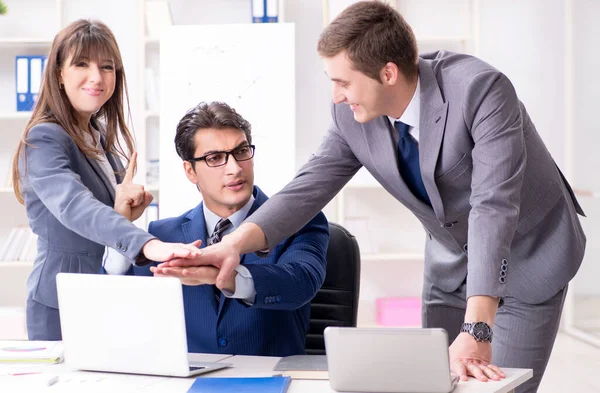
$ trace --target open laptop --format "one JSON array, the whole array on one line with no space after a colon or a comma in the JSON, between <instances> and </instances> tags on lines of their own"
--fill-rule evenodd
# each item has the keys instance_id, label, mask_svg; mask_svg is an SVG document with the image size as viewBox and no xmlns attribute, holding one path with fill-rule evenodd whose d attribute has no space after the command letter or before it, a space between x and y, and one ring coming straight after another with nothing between
<instances>
[{"instance_id":1,"label":"open laptop","mask_svg":"<svg viewBox=\"0 0 600 393\"><path fill-rule=\"evenodd\" d=\"M184 377L201 374L230 366L228 363L216 363L230 355L206 354L201 357L208 362L189 364L181 282L175 278L164 278L64 273L58 273L57 278L58 301L64 349L65 362L71 367L84 370Z\"/></svg>"},{"instance_id":2,"label":"open laptop","mask_svg":"<svg viewBox=\"0 0 600 393\"><path fill-rule=\"evenodd\" d=\"M458 377L451 377L449 365L447 332L441 329L375 328L355 328L327 327L324 333L330 383L332 389L339 391L356 392L377 392L446 393L451 392L458 381Z\"/></svg>"}]
</instances>

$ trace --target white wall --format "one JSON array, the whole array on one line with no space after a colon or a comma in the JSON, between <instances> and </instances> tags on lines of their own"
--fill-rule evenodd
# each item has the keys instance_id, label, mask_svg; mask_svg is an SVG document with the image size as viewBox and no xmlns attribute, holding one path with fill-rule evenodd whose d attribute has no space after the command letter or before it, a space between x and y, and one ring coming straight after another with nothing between
<instances>
[{"instance_id":1,"label":"white wall","mask_svg":"<svg viewBox=\"0 0 600 393\"><path fill-rule=\"evenodd\" d=\"M139 24L140 18L136 17L139 11L137 1L107 0L62 0L63 4L63 8L62 18L64 26L78 19L98 19L107 25L112 31L117 41L123 60L127 81L131 110L134 115L137 109L136 104L140 98L137 93L139 80L137 77L138 63L138 58L137 53L139 44L138 39ZM133 130L135 132L135 123L129 123ZM119 13L114 11L119 9Z\"/></svg>"},{"instance_id":2,"label":"white wall","mask_svg":"<svg viewBox=\"0 0 600 393\"><path fill-rule=\"evenodd\" d=\"M174 25L208 24L251 23L251 0L169 0L170 7ZM209 37L197 37L204 40Z\"/></svg>"},{"instance_id":3,"label":"white wall","mask_svg":"<svg viewBox=\"0 0 600 393\"><path fill-rule=\"evenodd\" d=\"M600 105L600 78L597 73L600 68L600 53L597 49L600 45L600 25L597 20L600 15L600 2L596 0L573 0L573 106L573 148L571 176L572 183L577 189L595 191L596 197L579 197L587 217L582 220L587 237L586 255L573 287L577 295L600 295L600 287L597 282L600 277L600 201L598 193L600 192L600 176L597 171L600 166L600 119L598 112Z\"/></svg>"},{"instance_id":4,"label":"white wall","mask_svg":"<svg viewBox=\"0 0 600 393\"><path fill-rule=\"evenodd\" d=\"M537 129L557 163L564 169L565 109L565 35L564 4L562 0L487 0L481 2L480 43L480 57L506 74L515 86L518 95L525 105Z\"/></svg>"},{"instance_id":5,"label":"white wall","mask_svg":"<svg viewBox=\"0 0 600 393\"><path fill-rule=\"evenodd\" d=\"M600 78L598 74L600 70L600 27L598 20L600 13L600 2L596 0L573 0L573 52L574 56L573 69L573 114L574 148L572 178L575 187L586 190L600 192L600 176L592 170L600 167L600 155L598 151L600 144L600 117L598 113L600 106Z\"/></svg>"},{"instance_id":6,"label":"white wall","mask_svg":"<svg viewBox=\"0 0 600 393\"><path fill-rule=\"evenodd\" d=\"M285 22L295 23L296 29L296 167L298 168L305 163L318 146L325 133L330 121L330 113L331 92L330 83L324 72L322 61L318 55L316 49L318 39L323 27L322 22L322 7L320 1L309 1L285 0Z\"/></svg>"},{"instance_id":7,"label":"white wall","mask_svg":"<svg viewBox=\"0 0 600 393\"><path fill-rule=\"evenodd\" d=\"M600 35L600 25L596 22L600 11L600 2L595 0L477 0L480 6L478 27L480 56L508 75L557 163L570 174L575 187L600 192L600 177L594 171L600 166L599 139L600 120L598 116L600 80L596 75L600 65L600 52L596 50ZM322 63L316 52L316 44L322 28L322 6L320 0L285 0L285 21L296 23L296 168L304 163L318 145L329 123L330 83L323 73ZM66 22L82 17L99 18L109 25L116 35L123 55L128 79L132 110L136 110L138 83L143 79L138 77L137 52L139 48L138 2L131 0L63 0L63 17ZM418 37L467 35L471 33L467 14L472 11L467 0L398 0L398 7L413 26ZM250 0L170 0L174 24L245 23L250 19ZM16 0L9 3L9 14L0 18L0 38L9 35L45 36L56 34L54 2L43 0ZM597 199L585 198L581 201L588 214L584 222L588 237L588 251L580 273L573 287L577 293L600 293L596 281L599 276L600 238L600 204ZM375 273L381 270L401 275L406 267L400 263L369 263L364 269L363 295L369 300L377 296L402 295L407 288L414 293L413 281L407 286ZM573 141L572 168L568 168L569 157L565 152L566 131L569 119L566 114L568 91L566 40L565 3L568 1L573 5L573 116ZM25 20L9 17L25 7L52 16L47 24L40 23L30 24ZM0 113L15 100L12 94L1 94L0 99ZM14 60L4 52L0 58L0 65ZM14 81L12 77L0 74L0 80ZM332 209L327 209L328 217L336 219ZM198 36L198 41L211 38ZM431 44L423 50L435 49Z\"/></svg>"}]
</instances>

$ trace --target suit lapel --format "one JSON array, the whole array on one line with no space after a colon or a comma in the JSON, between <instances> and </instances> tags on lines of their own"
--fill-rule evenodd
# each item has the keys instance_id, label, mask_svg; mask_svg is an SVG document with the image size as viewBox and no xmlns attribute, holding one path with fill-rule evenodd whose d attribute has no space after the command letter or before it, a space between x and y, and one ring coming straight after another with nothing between
<instances>
[{"instance_id":1,"label":"suit lapel","mask_svg":"<svg viewBox=\"0 0 600 393\"><path fill-rule=\"evenodd\" d=\"M115 191L110 181L106 176L100 165L97 160L86 156L87 160L93 169L99 177L109 193L112 202L114 205L115 197Z\"/></svg>"},{"instance_id":2,"label":"suit lapel","mask_svg":"<svg viewBox=\"0 0 600 393\"><path fill-rule=\"evenodd\" d=\"M405 183L399 172L396 145L391 133L395 131L387 117L384 116L372 121L373 125L363 132L365 139L365 144L368 148L376 170L381 179L385 179L388 184L393 190L389 190L394 196L405 204L410 209L414 211L432 211L429 207L415 196Z\"/></svg>"},{"instance_id":3,"label":"suit lapel","mask_svg":"<svg viewBox=\"0 0 600 393\"><path fill-rule=\"evenodd\" d=\"M441 222L445 222L445 215L443 205L439 191L435 182L435 171L440 149L444 134L448 107L448 103L444 102L433 71L427 62L420 60L419 65L419 73L421 88L420 104L419 145L419 160L423 181L436 216Z\"/></svg>"},{"instance_id":4,"label":"suit lapel","mask_svg":"<svg viewBox=\"0 0 600 393\"><path fill-rule=\"evenodd\" d=\"M207 247L207 232L204 214L203 211L203 203L201 203L186 215L187 221L183 222L181 226L185 243L190 243L197 240L202 240L201 248ZM198 289L202 290L209 301L215 314L219 314L220 307L223 303L224 296L221 296L220 306L216 301L214 294L213 285L203 285Z\"/></svg>"},{"instance_id":5,"label":"suit lapel","mask_svg":"<svg viewBox=\"0 0 600 393\"><path fill-rule=\"evenodd\" d=\"M185 243L190 243L197 240L202 240L201 248L206 247L207 237L207 232L204 214L203 211L203 203L200 203L197 207L190 211L186 216L188 220L181 225Z\"/></svg>"},{"instance_id":6,"label":"suit lapel","mask_svg":"<svg viewBox=\"0 0 600 393\"><path fill-rule=\"evenodd\" d=\"M111 181L107 178L98 161L95 159L90 158L86 156L87 161L89 162L93 169L102 181L110 195L111 199L114 205L115 197L115 190L112 185ZM114 172L120 172L123 167L118 158L114 157L110 152L106 152L106 143L104 134L100 130L101 140L100 141L107 158L107 160ZM122 182L122 178L120 174L115 173L117 184L119 184ZM101 130L101 128L97 127L94 122L92 124L96 129Z\"/></svg>"}]
</instances>

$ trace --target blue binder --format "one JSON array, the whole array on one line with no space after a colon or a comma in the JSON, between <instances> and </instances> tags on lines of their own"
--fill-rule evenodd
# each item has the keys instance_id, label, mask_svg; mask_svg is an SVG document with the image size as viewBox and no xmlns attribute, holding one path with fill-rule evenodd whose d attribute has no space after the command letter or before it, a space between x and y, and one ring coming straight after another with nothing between
<instances>
[{"instance_id":1,"label":"blue binder","mask_svg":"<svg viewBox=\"0 0 600 393\"><path fill-rule=\"evenodd\" d=\"M40 91L41 82L47 59L47 56L16 56L15 66L16 86L16 93L17 111L32 111Z\"/></svg>"},{"instance_id":2,"label":"blue binder","mask_svg":"<svg viewBox=\"0 0 600 393\"><path fill-rule=\"evenodd\" d=\"M278 22L278 0L251 0L252 14L252 23L274 23Z\"/></svg>"},{"instance_id":3,"label":"blue binder","mask_svg":"<svg viewBox=\"0 0 600 393\"><path fill-rule=\"evenodd\" d=\"M197 379L188 391L188 393L221 393L225 392L248 393L285 393L291 381L290 377L273 376L275 377L253 378L209 378L201 377Z\"/></svg>"}]
</instances>

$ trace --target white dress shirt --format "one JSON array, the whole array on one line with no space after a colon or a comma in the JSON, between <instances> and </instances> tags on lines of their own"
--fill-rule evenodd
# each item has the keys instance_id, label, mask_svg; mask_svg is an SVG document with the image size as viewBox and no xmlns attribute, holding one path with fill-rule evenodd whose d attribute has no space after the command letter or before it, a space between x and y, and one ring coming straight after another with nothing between
<instances>
[{"instance_id":1,"label":"white dress shirt","mask_svg":"<svg viewBox=\"0 0 600 393\"><path fill-rule=\"evenodd\" d=\"M241 299L249 305L253 305L256 294L254 282L250 272L244 265L239 265L234 269L238 273L235 278L236 287L233 293L224 289L222 292L226 297ZM109 274L114 275L120 275L125 274L133 263L133 261L128 259L125 256L106 246L103 261L104 270ZM252 194L249 200L244 207L228 217L232 225L222 234L226 235L234 231L243 222L251 208L255 200ZM222 218L211 211L203 203L203 210L206 228L207 228L207 240L213 234L215 226Z\"/></svg>"},{"instance_id":2,"label":"white dress shirt","mask_svg":"<svg viewBox=\"0 0 600 393\"><path fill-rule=\"evenodd\" d=\"M400 121L409 126L409 133L418 143L419 139L419 131L420 109L420 80L418 77L416 89L413 96L409 104L400 118L395 118L388 116L388 118L395 130L395 122ZM394 133L396 143L399 138L398 132Z\"/></svg>"}]
</instances>

